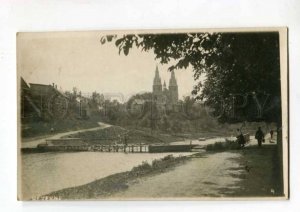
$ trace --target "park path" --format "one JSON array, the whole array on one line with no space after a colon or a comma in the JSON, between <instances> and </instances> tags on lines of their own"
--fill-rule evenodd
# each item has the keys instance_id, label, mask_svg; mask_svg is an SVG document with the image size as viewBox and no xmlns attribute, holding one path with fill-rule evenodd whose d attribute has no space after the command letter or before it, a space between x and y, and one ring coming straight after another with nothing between
<instances>
[{"instance_id":1,"label":"park path","mask_svg":"<svg viewBox=\"0 0 300 212\"><path fill-rule=\"evenodd\" d=\"M45 143L46 138L49 139L58 139L64 136L67 136L73 134L82 132L93 131L103 129L110 127L112 126L110 125L102 122L98 122L99 126L97 127L85 129L78 130L65 132L61 133L58 133L54 135L49 137L45 137L37 139L31 141L23 142L21 144L21 148L32 148L37 147L38 144Z\"/></svg>"},{"instance_id":2,"label":"park path","mask_svg":"<svg viewBox=\"0 0 300 212\"><path fill-rule=\"evenodd\" d=\"M266 134L264 138L265 138L265 142L261 144L264 145L276 145L277 143L277 133L275 132L272 139L271 140L270 134ZM256 141L254 134L253 136L250 136L250 142L248 144L249 146L253 146L258 145L257 139Z\"/></svg>"},{"instance_id":3,"label":"park path","mask_svg":"<svg viewBox=\"0 0 300 212\"><path fill-rule=\"evenodd\" d=\"M244 167L234 160L237 159L241 156L240 153L222 152L221 153L209 154L204 153L200 156L192 158L191 160L168 171L160 174L139 179L129 184L127 190L115 194L111 197L116 199L125 198L136 199L151 198L178 198L182 197L186 198L197 197L224 197L229 196L234 193L236 189L240 189L237 185L240 180L239 175L244 172Z\"/></svg>"},{"instance_id":4,"label":"park path","mask_svg":"<svg viewBox=\"0 0 300 212\"><path fill-rule=\"evenodd\" d=\"M161 198L178 198L217 197L232 197L236 192L240 190L239 183L241 180L240 176L246 174L245 165L236 161L242 156L240 152L226 152L210 153L208 154L203 151L200 155L194 157L189 161L172 169L160 174L142 178L128 184L128 189L117 193L110 197L117 199L129 198L130 199ZM265 135L266 142L262 145L275 145L276 141L276 134L271 142L271 140L269 135ZM254 136L250 136L250 140L246 147L249 146L257 145L257 142Z\"/></svg>"},{"instance_id":5,"label":"park path","mask_svg":"<svg viewBox=\"0 0 300 212\"><path fill-rule=\"evenodd\" d=\"M194 140L188 139L181 141L171 142L172 145L194 144L195 145L203 146L203 147L207 145L216 143L217 142L224 142L227 140L225 139L232 140L236 140L236 137L230 136L232 137L217 137L205 139L204 141L200 141L195 139ZM271 141L270 134L266 134L265 137L265 143L262 144L265 145L275 145L277 140L277 136L275 132L273 138ZM248 146L253 146L257 145L257 140L256 140L254 135L251 135L250 137L250 141L245 145Z\"/></svg>"}]
</instances>

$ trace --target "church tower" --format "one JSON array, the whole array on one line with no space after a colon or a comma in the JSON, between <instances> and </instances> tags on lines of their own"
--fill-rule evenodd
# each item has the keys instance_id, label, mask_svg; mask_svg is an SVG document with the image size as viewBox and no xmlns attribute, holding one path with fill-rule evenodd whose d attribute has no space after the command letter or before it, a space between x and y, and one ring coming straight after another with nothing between
<instances>
[{"instance_id":1,"label":"church tower","mask_svg":"<svg viewBox=\"0 0 300 212\"><path fill-rule=\"evenodd\" d=\"M174 71L171 72L171 77L169 81L169 87L170 99L172 104L176 104L178 101L178 89L177 80L176 80Z\"/></svg>"},{"instance_id":2,"label":"church tower","mask_svg":"<svg viewBox=\"0 0 300 212\"><path fill-rule=\"evenodd\" d=\"M159 75L158 67L156 65L155 78L154 76L153 87L153 94L156 95L161 95L162 91L162 86L161 79Z\"/></svg>"}]
</instances>

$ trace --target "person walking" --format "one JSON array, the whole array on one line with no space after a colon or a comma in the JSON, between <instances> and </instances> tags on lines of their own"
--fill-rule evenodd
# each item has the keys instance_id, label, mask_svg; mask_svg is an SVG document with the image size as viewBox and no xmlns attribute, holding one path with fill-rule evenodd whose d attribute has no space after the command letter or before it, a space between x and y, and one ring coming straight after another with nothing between
<instances>
[{"instance_id":1,"label":"person walking","mask_svg":"<svg viewBox=\"0 0 300 212\"><path fill-rule=\"evenodd\" d=\"M237 137L237 143L238 143L240 148L245 146L245 139L241 130L239 129L237 129L237 134L236 139Z\"/></svg>"},{"instance_id":2,"label":"person walking","mask_svg":"<svg viewBox=\"0 0 300 212\"><path fill-rule=\"evenodd\" d=\"M258 143L259 148L262 144L264 138L264 134L261 129L261 127L258 127L258 131L257 129L255 136L255 139L257 139Z\"/></svg>"},{"instance_id":3,"label":"person walking","mask_svg":"<svg viewBox=\"0 0 300 212\"><path fill-rule=\"evenodd\" d=\"M270 135L271 141L273 139L273 135L274 131L272 130L270 131Z\"/></svg>"}]
</instances>

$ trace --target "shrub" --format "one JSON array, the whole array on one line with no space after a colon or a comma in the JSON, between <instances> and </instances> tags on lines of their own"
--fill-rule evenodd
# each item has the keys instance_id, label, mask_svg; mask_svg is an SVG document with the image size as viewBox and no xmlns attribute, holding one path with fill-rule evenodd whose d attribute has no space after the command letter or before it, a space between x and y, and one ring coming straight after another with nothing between
<instances>
[{"instance_id":1,"label":"shrub","mask_svg":"<svg viewBox=\"0 0 300 212\"><path fill-rule=\"evenodd\" d=\"M217 142L213 144L210 144L206 146L206 151L218 151L231 150L238 149L239 147L238 143L235 141L225 139L227 140L224 142Z\"/></svg>"},{"instance_id":2,"label":"shrub","mask_svg":"<svg viewBox=\"0 0 300 212\"><path fill-rule=\"evenodd\" d=\"M166 156L160 160L164 161L173 160L174 160L174 156L172 155L168 155Z\"/></svg>"},{"instance_id":3,"label":"shrub","mask_svg":"<svg viewBox=\"0 0 300 212\"><path fill-rule=\"evenodd\" d=\"M150 164L146 161L143 161L142 164L132 168L133 173L134 172L138 171L136 172L141 172L149 170L152 168Z\"/></svg>"},{"instance_id":4,"label":"shrub","mask_svg":"<svg viewBox=\"0 0 300 212\"><path fill-rule=\"evenodd\" d=\"M159 170L164 169L178 161L182 161L186 159L187 158L182 156L176 157L175 157L172 155L168 155L160 159L156 159L152 161L152 165L150 165L147 161L143 161L142 164L137 166L132 169L132 172L140 173L144 173L149 171L152 170Z\"/></svg>"}]
</instances>

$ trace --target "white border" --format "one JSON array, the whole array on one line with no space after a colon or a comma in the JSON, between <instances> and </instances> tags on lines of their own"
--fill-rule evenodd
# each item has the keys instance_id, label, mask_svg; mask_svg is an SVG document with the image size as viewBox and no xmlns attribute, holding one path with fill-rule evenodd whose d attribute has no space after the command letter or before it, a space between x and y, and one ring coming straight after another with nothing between
<instances>
[{"instance_id":1,"label":"white border","mask_svg":"<svg viewBox=\"0 0 300 212\"><path fill-rule=\"evenodd\" d=\"M213 1L199 0L187 0L183 1L175 0L160 1L140 0L107 0L97 1L89 0L41 1L35 0L21 1L13 0L9 1L1 0L0 7L0 56L1 88L0 97L1 101L0 134L0 211L53 211L61 208L65 211L81 211L85 210L96 211L102 210L111 211L121 210L126 211L151 211L155 210L174 211L190 210L215 211L255 211L299 211L300 185L300 162L300 142L297 142L300 120L297 113L300 103L300 77L296 67L300 68L300 39L300 29L299 25L300 15L300 2L295 0L254 0L250 1L218 0ZM16 201L16 95L15 32L20 31L97 30L110 29L160 29L189 28L262 27L265 26L289 26L290 110L290 176L291 188L289 201L276 201L250 202L246 201L230 202L117 202L104 202L22 203Z\"/></svg>"},{"instance_id":2,"label":"white border","mask_svg":"<svg viewBox=\"0 0 300 212\"><path fill-rule=\"evenodd\" d=\"M287 28L285 27L278 28L274 27L265 28L237 28L193 29L180 29L172 30L174 29L152 30L116 30L96 31L102 35L111 35L134 34L138 34L173 33L188 33L207 32L211 33L216 32L237 32L235 33L244 32L279 32L280 61L281 94L282 102L281 100L282 116L282 145L283 173L284 197L211 197L194 197L150 198L128 198L120 199L122 198L109 199L112 200L174 200L247 200L284 200L288 198L288 127L288 83L287 78L288 74L287 65ZM76 34L78 37L88 31L73 31L71 32L63 31L57 32L41 32L50 37L54 37L67 36ZM18 198L22 198L21 162L20 155L18 155ZM21 143L21 138L20 125L21 121L20 114L20 97L18 94L17 108L18 106L18 150L20 149ZM20 78L22 71L17 67L17 90L20 91ZM27 34L27 37L33 36L41 33L37 32L26 32L22 34ZM17 56L17 65L19 64L19 54ZM17 39L17 54L18 54L18 44L19 40ZM20 33L18 31L17 37Z\"/></svg>"}]
</instances>

